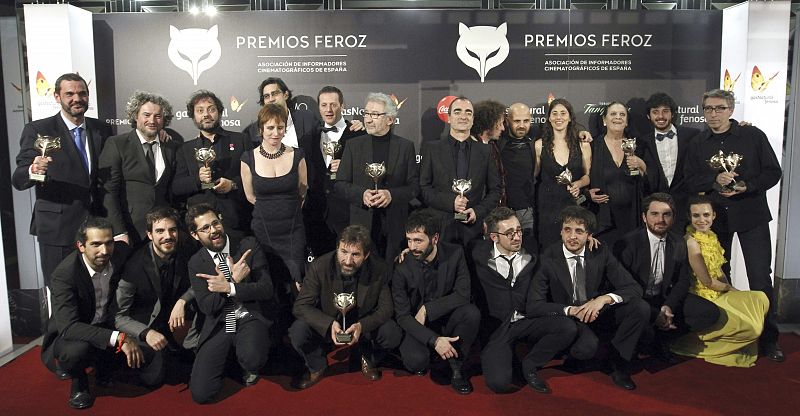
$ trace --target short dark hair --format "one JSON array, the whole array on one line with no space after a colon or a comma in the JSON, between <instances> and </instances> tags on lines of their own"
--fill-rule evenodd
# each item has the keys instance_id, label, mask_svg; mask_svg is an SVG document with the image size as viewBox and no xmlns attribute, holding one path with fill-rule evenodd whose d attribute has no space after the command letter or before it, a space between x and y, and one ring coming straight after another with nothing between
<instances>
[{"instance_id":1,"label":"short dark hair","mask_svg":"<svg viewBox=\"0 0 800 416\"><path fill-rule=\"evenodd\" d=\"M366 255L372 251L372 241L370 235L370 231L362 225L355 224L347 226L343 229L340 235L339 242L345 245L359 245Z\"/></svg>"},{"instance_id":2,"label":"short dark hair","mask_svg":"<svg viewBox=\"0 0 800 416\"><path fill-rule=\"evenodd\" d=\"M642 202L642 213L645 214L647 213L652 202L660 202L668 204L673 214L675 213L675 207L674 198L669 194L662 192L656 192L645 197Z\"/></svg>"},{"instance_id":3,"label":"short dark hair","mask_svg":"<svg viewBox=\"0 0 800 416\"><path fill-rule=\"evenodd\" d=\"M192 233L197 231L195 220L196 218L204 215L209 212L214 212L219 218L219 215L216 211L212 205L205 203L201 203L189 206L185 216L185 221L187 226Z\"/></svg>"},{"instance_id":4,"label":"short dark hair","mask_svg":"<svg viewBox=\"0 0 800 416\"><path fill-rule=\"evenodd\" d=\"M690 196L687 202L687 214L691 217L691 207L694 205L698 205L707 204L711 206L713 211L716 212L716 208L714 202L707 196L703 194L698 194Z\"/></svg>"},{"instance_id":5,"label":"short dark hair","mask_svg":"<svg viewBox=\"0 0 800 416\"><path fill-rule=\"evenodd\" d=\"M486 217L484 220L488 232L499 232L498 228L498 223L509 219L516 216L516 212L510 208L506 207L497 207L492 210Z\"/></svg>"},{"instance_id":6,"label":"short dark hair","mask_svg":"<svg viewBox=\"0 0 800 416\"><path fill-rule=\"evenodd\" d=\"M491 130L496 124L498 120L502 121L504 116L505 116L507 107L501 103L493 100L486 100L474 104L474 114L473 125L471 129L471 134L476 137L487 130Z\"/></svg>"},{"instance_id":7,"label":"short dark hair","mask_svg":"<svg viewBox=\"0 0 800 416\"><path fill-rule=\"evenodd\" d=\"M287 109L280 105L272 103L264 105L259 112L258 117L258 130L261 134L264 124L272 120L277 120L281 121L285 124L288 123L288 114Z\"/></svg>"},{"instance_id":8,"label":"short dark hair","mask_svg":"<svg viewBox=\"0 0 800 416\"><path fill-rule=\"evenodd\" d=\"M262 81L258 89L258 105L264 105L263 92L264 88L268 85L277 84L282 93L287 93L288 91L289 96L287 100L287 104L293 99L292 92L288 87L286 83L280 78L276 77L270 77Z\"/></svg>"},{"instance_id":9,"label":"short dark hair","mask_svg":"<svg viewBox=\"0 0 800 416\"><path fill-rule=\"evenodd\" d=\"M406 221L405 230L406 233L419 232L425 233L429 238L440 233L441 225L441 218L439 214L428 208L424 208L413 211L408 217Z\"/></svg>"},{"instance_id":10,"label":"short dark hair","mask_svg":"<svg viewBox=\"0 0 800 416\"><path fill-rule=\"evenodd\" d=\"M645 111L649 120L649 113L651 109L657 108L663 106L668 107L672 113L672 117L671 122L673 123L677 120L678 112L678 107L676 103L673 98L665 93L661 92L656 92L650 96L646 102L646 106Z\"/></svg>"},{"instance_id":11,"label":"short dark hair","mask_svg":"<svg viewBox=\"0 0 800 416\"><path fill-rule=\"evenodd\" d=\"M88 89L88 85L84 78L79 75L80 74L74 73L65 73L58 77L55 83L54 90L55 94L60 94L61 86L62 81L78 81L83 82L84 86Z\"/></svg>"},{"instance_id":12,"label":"short dark hair","mask_svg":"<svg viewBox=\"0 0 800 416\"><path fill-rule=\"evenodd\" d=\"M111 230L113 234L113 226L111 222L107 218L94 216L87 216L81 224L76 234L76 241L80 242L83 245L85 245L87 240L87 230L92 229Z\"/></svg>"},{"instance_id":13,"label":"short dark hair","mask_svg":"<svg viewBox=\"0 0 800 416\"><path fill-rule=\"evenodd\" d=\"M160 220L169 219L173 220L177 226L180 226L180 220L179 213L173 208L165 206L157 206L152 209L145 214L145 218L147 230L151 232L153 231L153 225Z\"/></svg>"},{"instance_id":14,"label":"short dark hair","mask_svg":"<svg viewBox=\"0 0 800 416\"><path fill-rule=\"evenodd\" d=\"M212 100L218 111L221 115L225 109L223 102L212 92L207 90L202 90L195 91L190 97L186 104L189 118L193 118L194 112L194 108L197 103L202 100L208 99Z\"/></svg>"},{"instance_id":15,"label":"short dark hair","mask_svg":"<svg viewBox=\"0 0 800 416\"><path fill-rule=\"evenodd\" d=\"M338 88L334 86L324 86L318 93L317 98L317 102L319 102L319 98L322 94L329 93L333 93L337 94L340 105L344 103L344 99L342 91Z\"/></svg>"},{"instance_id":16,"label":"short dark hair","mask_svg":"<svg viewBox=\"0 0 800 416\"><path fill-rule=\"evenodd\" d=\"M566 222L573 221L578 223L584 225L589 233L594 233L597 225L597 221L595 215L590 211L582 206L574 205L569 205L562 209L559 215L560 224L563 226Z\"/></svg>"},{"instance_id":17,"label":"short dark hair","mask_svg":"<svg viewBox=\"0 0 800 416\"><path fill-rule=\"evenodd\" d=\"M450 104L448 108L448 116L449 116L452 110L453 105L457 102L460 101L468 101L466 102L472 103L472 102L468 97L461 95L454 99ZM473 107L473 111L474 113L474 109Z\"/></svg>"}]
</instances>

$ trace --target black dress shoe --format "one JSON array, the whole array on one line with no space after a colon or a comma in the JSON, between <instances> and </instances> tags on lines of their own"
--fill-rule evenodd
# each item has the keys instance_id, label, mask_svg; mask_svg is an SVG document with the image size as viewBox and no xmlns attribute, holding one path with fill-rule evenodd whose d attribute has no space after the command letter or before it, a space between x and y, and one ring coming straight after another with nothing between
<instances>
[{"instance_id":1,"label":"black dress shoe","mask_svg":"<svg viewBox=\"0 0 800 416\"><path fill-rule=\"evenodd\" d=\"M527 384L535 391L541 393L551 393L551 390L546 382L539 377L536 371L533 371L526 375Z\"/></svg>"},{"instance_id":2,"label":"black dress shoe","mask_svg":"<svg viewBox=\"0 0 800 416\"><path fill-rule=\"evenodd\" d=\"M611 376L614 384L626 390L632 390L636 389L636 385L633 381L629 374L624 372L614 371Z\"/></svg>"},{"instance_id":3,"label":"black dress shoe","mask_svg":"<svg viewBox=\"0 0 800 416\"><path fill-rule=\"evenodd\" d=\"M469 394L473 391L473 387L471 383L467 378L463 376L461 370L454 370L451 379L451 386L457 393L465 395Z\"/></svg>"},{"instance_id":4,"label":"black dress shoe","mask_svg":"<svg viewBox=\"0 0 800 416\"><path fill-rule=\"evenodd\" d=\"M323 377L325 369L324 368L321 370L316 372L312 372L308 370L305 371L303 375L292 383L294 388L301 390L309 388L318 383Z\"/></svg>"},{"instance_id":5,"label":"black dress shoe","mask_svg":"<svg viewBox=\"0 0 800 416\"><path fill-rule=\"evenodd\" d=\"M66 371L62 369L57 367L54 373L59 380L68 380L72 378L72 376Z\"/></svg>"},{"instance_id":6,"label":"black dress shoe","mask_svg":"<svg viewBox=\"0 0 800 416\"><path fill-rule=\"evenodd\" d=\"M93 406L94 398L89 391L78 391L70 396L68 403L71 408L78 409L84 409Z\"/></svg>"},{"instance_id":7,"label":"black dress shoe","mask_svg":"<svg viewBox=\"0 0 800 416\"><path fill-rule=\"evenodd\" d=\"M416 371L412 373L415 375L421 377L426 375L427 374L427 370L419 370L421 371Z\"/></svg>"},{"instance_id":8,"label":"black dress shoe","mask_svg":"<svg viewBox=\"0 0 800 416\"><path fill-rule=\"evenodd\" d=\"M776 341L771 343L766 343L759 346L761 353L769 359L776 362L785 362L785 355Z\"/></svg>"},{"instance_id":9,"label":"black dress shoe","mask_svg":"<svg viewBox=\"0 0 800 416\"><path fill-rule=\"evenodd\" d=\"M256 372L250 372L245 370L243 377L243 384L246 386L250 386L254 385L258 382L259 378L259 374Z\"/></svg>"},{"instance_id":10,"label":"black dress shoe","mask_svg":"<svg viewBox=\"0 0 800 416\"><path fill-rule=\"evenodd\" d=\"M364 377L371 381L376 381L381 379L382 375L381 371L374 367L373 368L363 356L360 363L361 367L361 372Z\"/></svg>"}]
</instances>

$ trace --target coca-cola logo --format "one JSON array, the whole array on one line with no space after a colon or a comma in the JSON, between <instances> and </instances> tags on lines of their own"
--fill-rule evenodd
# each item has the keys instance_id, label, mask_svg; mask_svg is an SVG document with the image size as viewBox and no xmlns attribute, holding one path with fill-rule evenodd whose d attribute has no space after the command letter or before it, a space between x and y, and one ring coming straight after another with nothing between
<instances>
[{"instance_id":1,"label":"coca-cola logo","mask_svg":"<svg viewBox=\"0 0 800 416\"><path fill-rule=\"evenodd\" d=\"M449 108L451 104L457 97L450 95L444 97L438 102L437 107L437 115L443 122L448 123L449 121Z\"/></svg>"}]
</instances>

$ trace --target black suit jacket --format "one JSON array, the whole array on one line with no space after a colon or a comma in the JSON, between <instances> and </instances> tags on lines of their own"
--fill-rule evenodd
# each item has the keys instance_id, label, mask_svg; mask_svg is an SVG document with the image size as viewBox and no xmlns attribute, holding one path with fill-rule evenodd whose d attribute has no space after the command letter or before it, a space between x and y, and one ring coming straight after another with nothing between
<instances>
[{"instance_id":1,"label":"black suit jacket","mask_svg":"<svg viewBox=\"0 0 800 416\"><path fill-rule=\"evenodd\" d=\"M680 127L676 126L677 134L676 138L678 147L676 165L672 182L667 181L658 153L656 145L655 132L652 128L649 133L639 138L636 152L639 157L644 159L645 154L649 157L647 176L648 185L646 193L663 192L672 195L675 200L676 208L675 216L683 220L686 216L687 202L690 195L684 169L687 151L693 139L700 130L689 127Z\"/></svg>"},{"instance_id":2,"label":"black suit jacket","mask_svg":"<svg viewBox=\"0 0 800 416\"><path fill-rule=\"evenodd\" d=\"M332 322L341 314L334 305L334 293L343 293L343 283L338 274L336 263L336 250L319 257L311 263L304 279L302 287L293 307L293 313L296 318L307 323L322 336L327 339ZM388 266L376 256L371 255L364 262L359 272L357 285L356 306L363 333L371 332L392 318L393 307L389 284Z\"/></svg>"},{"instance_id":3,"label":"black suit jacket","mask_svg":"<svg viewBox=\"0 0 800 416\"><path fill-rule=\"evenodd\" d=\"M114 235L128 233L131 243L135 244L143 240L146 236L145 214L154 207L170 205L170 188L175 170L176 150L181 145L174 140L160 144L161 152L165 165L165 171L156 183L155 173L149 169L145 154L135 129L127 133L109 138L99 160L99 177L104 190L103 204L108 218L114 226Z\"/></svg>"},{"instance_id":4,"label":"black suit jacket","mask_svg":"<svg viewBox=\"0 0 800 416\"><path fill-rule=\"evenodd\" d=\"M426 284L424 277L424 271L427 266L412 256L406 256L405 260L395 266L392 278L392 293L397 323L409 334L423 344L429 345L430 341L439 335L428 327L419 323L415 318L416 313L424 304L426 311L426 322L435 321L452 312L457 308L469 303L471 290L470 277L463 250L460 246L443 242L438 244L436 262L438 262L436 293L432 301L425 303L424 299Z\"/></svg>"},{"instance_id":5,"label":"black suit jacket","mask_svg":"<svg viewBox=\"0 0 800 416\"><path fill-rule=\"evenodd\" d=\"M408 215L409 202L418 196L419 190L419 176L413 142L390 133L388 158L385 162L386 174L381 180L380 189L387 189L392 194L392 203L386 208L386 232L388 245L393 253L399 249L405 238L405 222ZM342 157L335 186L336 193L344 197L349 203L350 224L359 224L371 229L374 210L363 205L363 193L368 189L374 189L374 181L364 173L366 165L373 162L381 162L373 160L372 136L365 135L350 140Z\"/></svg>"},{"instance_id":6,"label":"black suit jacket","mask_svg":"<svg viewBox=\"0 0 800 416\"><path fill-rule=\"evenodd\" d=\"M690 282L690 272L687 255L687 250L685 241L677 235L668 232L666 239L664 260L664 269L661 293L664 298L664 304L670 307L673 311L677 311L688 293ZM651 272L651 262L650 243L646 228L642 227L629 233L617 242L615 249L616 256L622 265L633 277L644 291L647 287Z\"/></svg>"},{"instance_id":7,"label":"black suit jacket","mask_svg":"<svg viewBox=\"0 0 800 416\"><path fill-rule=\"evenodd\" d=\"M304 143L304 138L310 138L309 134L316 128L319 122L315 116L309 111L298 109L290 109L292 120L298 140L299 147L305 149L308 143ZM241 132L246 135L255 147L262 143L262 136L259 132L259 127L257 119Z\"/></svg>"},{"instance_id":8,"label":"black suit jacket","mask_svg":"<svg viewBox=\"0 0 800 416\"><path fill-rule=\"evenodd\" d=\"M211 143L206 139L196 138L184 143L178 150L176 156L176 172L172 184L172 194L175 199L174 204L183 208L202 203L207 203L214 207L221 214L226 226L237 230L250 230L250 211L253 206L246 201L241 180L241 155L245 152L252 149L252 142L242 133L233 132L218 128L215 132L215 142L213 146L216 153L216 158L210 165L212 172L212 179L216 180L222 177L233 181L238 188L225 194L217 193L212 190L202 190L199 175L199 169L201 165L195 158L195 150L202 147L208 147Z\"/></svg>"},{"instance_id":9,"label":"black suit jacket","mask_svg":"<svg viewBox=\"0 0 800 416\"><path fill-rule=\"evenodd\" d=\"M547 247L541 258L541 267L536 273L530 288L530 295L526 315L532 317L552 315L564 315L564 307L574 305L572 298L573 289L572 280L568 265L563 253L562 242ZM626 302L633 298L641 298L642 288L616 259L610 250L601 245L593 251L585 250L584 266L586 274L586 291L587 299L591 299L610 292L620 296Z\"/></svg>"},{"instance_id":10,"label":"black suit jacket","mask_svg":"<svg viewBox=\"0 0 800 416\"><path fill-rule=\"evenodd\" d=\"M29 181L29 168L36 156L41 155L33 146L38 134L60 138L61 150L48 154L53 160L48 167L46 183L36 187L36 200L33 211L30 233L37 236L40 243L65 246L74 244L76 231L88 213L101 214L102 202L97 180L98 160L106 139L113 134L112 126L102 121L85 117L85 136L90 148L89 155L91 167L91 173L87 174L81 157L71 135L59 112L53 116L28 123L23 130L20 141L20 151L16 159L17 166L12 175L12 185L20 191L35 186L39 182Z\"/></svg>"},{"instance_id":11,"label":"black suit jacket","mask_svg":"<svg viewBox=\"0 0 800 416\"><path fill-rule=\"evenodd\" d=\"M230 253L228 253L234 263L238 262L241 257L248 249L253 250L246 261L250 268L250 275L240 283L234 283L236 290L235 300L242 302L244 307L256 318L271 326L271 322L265 317L262 304L272 300L274 294L272 282L269 272L267 261L261 246L254 237L247 237L239 241L235 241L228 235ZM225 316L224 308L228 296L224 293L214 293L209 291L206 279L195 276L199 273L211 275L217 275L215 262L206 248L202 247L189 259L188 268L189 279L197 301L199 310L204 316L204 320L197 345L199 349L215 330L224 330Z\"/></svg>"}]
</instances>

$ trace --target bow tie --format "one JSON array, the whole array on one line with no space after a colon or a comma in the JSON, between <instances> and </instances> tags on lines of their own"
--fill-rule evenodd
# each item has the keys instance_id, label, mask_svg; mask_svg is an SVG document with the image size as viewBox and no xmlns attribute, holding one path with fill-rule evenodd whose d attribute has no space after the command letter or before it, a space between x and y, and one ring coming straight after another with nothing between
<instances>
[{"instance_id":1,"label":"bow tie","mask_svg":"<svg viewBox=\"0 0 800 416\"><path fill-rule=\"evenodd\" d=\"M321 130L321 131L325 133L330 132L338 132L338 128L336 126L326 127L323 126Z\"/></svg>"},{"instance_id":2,"label":"bow tie","mask_svg":"<svg viewBox=\"0 0 800 416\"><path fill-rule=\"evenodd\" d=\"M675 134L675 132L674 131L670 131L664 134L660 133L658 133L656 135L656 140L661 141L662 141L666 138L670 139L674 138Z\"/></svg>"}]
</instances>

